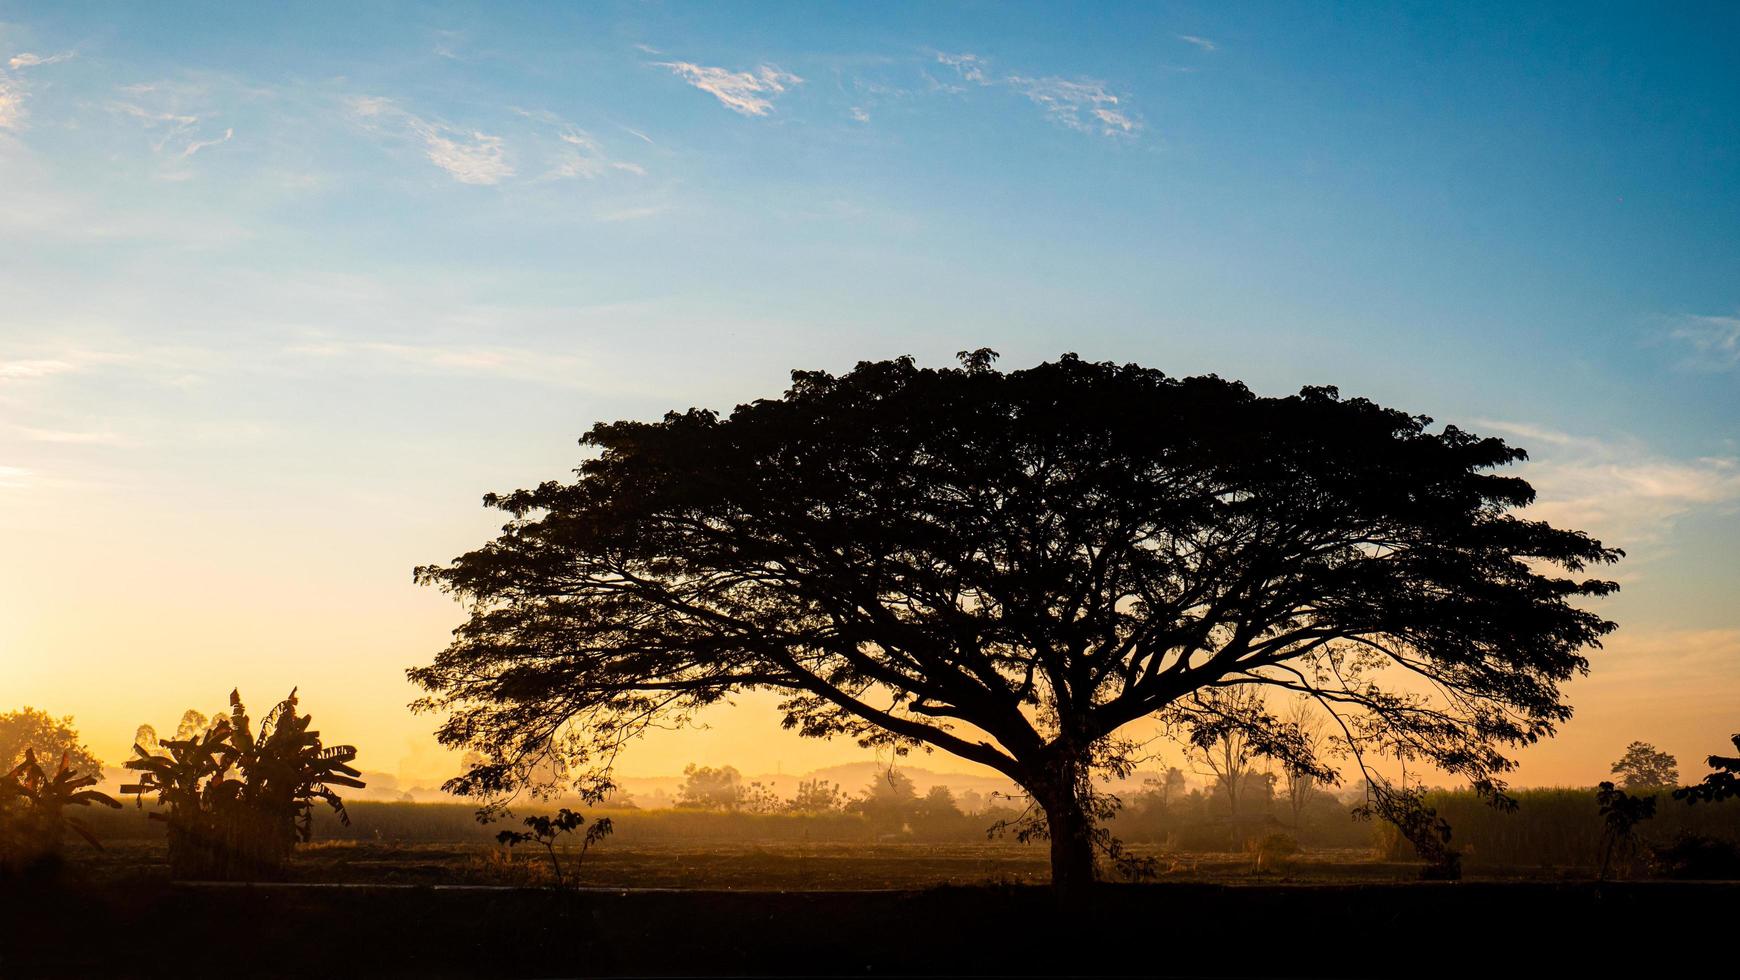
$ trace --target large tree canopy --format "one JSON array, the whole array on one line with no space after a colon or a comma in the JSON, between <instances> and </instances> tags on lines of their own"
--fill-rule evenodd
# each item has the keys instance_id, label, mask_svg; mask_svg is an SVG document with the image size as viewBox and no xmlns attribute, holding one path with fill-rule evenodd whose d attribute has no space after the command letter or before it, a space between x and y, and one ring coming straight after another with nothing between
<instances>
[{"instance_id":1,"label":"large tree canopy","mask_svg":"<svg viewBox=\"0 0 1740 980\"><path fill-rule=\"evenodd\" d=\"M450 647L409 676L430 693L418 705L445 713L440 739L490 753L456 788L484 792L511 788L527 759L554 750L588 774L604 773L624 739L748 688L784 691L785 724L805 734L937 747L1000 771L1032 792L1051 829L1055 878L1064 884L1092 874L1089 768L1117 757L1120 729L1146 717L1182 723L1203 739L1236 727L1262 752L1333 779L1287 723L1227 689L1254 685L1310 694L1332 713L1341 740L1356 751L1417 757L1490 790L1511 766L1503 751L1548 736L1570 713L1560 690L1613 625L1574 603L1615 590L1614 583L1574 575L1620 555L1584 534L1509 514L1534 498L1526 481L1489 472L1526 456L1521 449L1322 388L1263 398L1236 382L1063 357L1027 370L999 373L982 350L955 369L921 370L909 358L863 363L844 376L798 371L784 397L740 406L727 417L703 410L594 426L577 479L484 499L513 516L499 538L447 565L418 568L417 579L453 591L471 610Z\"/></svg>"}]
</instances>

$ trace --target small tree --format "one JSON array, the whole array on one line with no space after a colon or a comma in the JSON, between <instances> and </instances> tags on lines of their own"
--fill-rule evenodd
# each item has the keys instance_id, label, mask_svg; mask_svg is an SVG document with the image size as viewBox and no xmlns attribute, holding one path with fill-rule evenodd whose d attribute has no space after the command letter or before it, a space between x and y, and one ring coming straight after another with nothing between
<instances>
[{"instance_id":1,"label":"small tree","mask_svg":"<svg viewBox=\"0 0 1740 980\"><path fill-rule=\"evenodd\" d=\"M1311 758L1318 758L1324 753L1327 741L1325 733L1325 720L1317 713L1309 696L1301 696L1293 701L1285 716L1285 723L1295 731L1301 743ZM1295 830L1299 828L1304 810L1318 783L1317 773L1311 767L1283 763L1284 786L1288 805Z\"/></svg>"},{"instance_id":2,"label":"small tree","mask_svg":"<svg viewBox=\"0 0 1740 980\"><path fill-rule=\"evenodd\" d=\"M136 729L132 744L143 748L149 751L154 751L161 747L161 743L155 727L147 723L139 725Z\"/></svg>"},{"instance_id":3,"label":"small tree","mask_svg":"<svg viewBox=\"0 0 1740 980\"><path fill-rule=\"evenodd\" d=\"M212 723L212 719L193 708L189 708L184 712L177 725L175 738L179 740L186 740L206 731Z\"/></svg>"},{"instance_id":4,"label":"small tree","mask_svg":"<svg viewBox=\"0 0 1740 980\"><path fill-rule=\"evenodd\" d=\"M103 763L82 741L71 715L57 718L42 710L27 706L10 712L0 713L0 772L11 770L23 761L27 751L33 750L37 759L53 760L66 757L72 770L83 773L101 773Z\"/></svg>"},{"instance_id":5,"label":"small tree","mask_svg":"<svg viewBox=\"0 0 1740 980\"><path fill-rule=\"evenodd\" d=\"M738 807L744 812L754 814L773 814L785 808L785 803L770 785L758 781L753 781L742 788L739 798Z\"/></svg>"},{"instance_id":6,"label":"small tree","mask_svg":"<svg viewBox=\"0 0 1740 980\"><path fill-rule=\"evenodd\" d=\"M912 779L899 769L889 768L872 779L860 795L847 804L847 810L863 813L872 825L887 829L901 829L905 826L917 797Z\"/></svg>"},{"instance_id":7,"label":"small tree","mask_svg":"<svg viewBox=\"0 0 1740 980\"><path fill-rule=\"evenodd\" d=\"M57 854L66 830L72 830L94 847L101 849L101 843L85 823L62 813L66 807L100 805L118 809L121 804L102 792L90 789L99 781L97 776L78 772L72 767L71 754L64 751L53 774L46 773L38 762L33 749L26 748L21 762L0 778L0 866L11 866L39 857Z\"/></svg>"},{"instance_id":8,"label":"small tree","mask_svg":"<svg viewBox=\"0 0 1740 980\"><path fill-rule=\"evenodd\" d=\"M818 779L800 780L797 793L785 806L789 812L803 814L815 814L833 812L841 809L843 802L839 784Z\"/></svg>"},{"instance_id":9,"label":"small tree","mask_svg":"<svg viewBox=\"0 0 1740 980\"><path fill-rule=\"evenodd\" d=\"M691 763L684 768L684 781L679 791L676 807L693 809L735 811L741 806L743 797L741 776L737 769L729 765L717 768L700 766Z\"/></svg>"},{"instance_id":10,"label":"small tree","mask_svg":"<svg viewBox=\"0 0 1740 980\"><path fill-rule=\"evenodd\" d=\"M1634 741L1628 745L1622 757L1611 766L1611 773L1619 777L1618 784L1628 791L1655 789L1676 786L1679 781L1677 761L1672 755L1644 742Z\"/></svg>"},{"instance_id":11,"label":"small tree","mask_svg":"<svg viewBox=\"0 0 1740 980\"><path fill-rule=\"evenodd\" d=\"M1628 856L1636 851L1638 842L1635 830L1638 824L1653 817L1656 809L1656 798L1653 794L1641 797L1633 797L1608 780L1599 784L1596 799L1604 823L1603 846L1598 878L1606 880L1615 854L1622 849Z\"/></svg>"},{"instance_id":12,"label":"small tree","mask_svg":"<svg viewBox=\"0 0 1740 980\"><path fill-rule=\"evenodd\" d=\"M960 825L964 816L950 788L944 784L936 784L910 805L910 818L915 830L921 833L943 834Z\"/></svg>"},{"instance_id":13,"label":"small tree","mask_svg":"<svg viewBox=\"0 0 1740 980\"><path fill-rule=\"evenodd\" d=\"M497 835L498 842L510 848L522 843L536 842L546 850L554 878L554 887L561 889L565 883L563 868L556 846L561 838L574 832L586 823L586 817L564 806L553 816L539 815L524 818L522 822L528 831L502 830ZM577 875L586 853L593 844L612 833L613 825L610 818L599 818L581 834L581 848L573 863L573 872Z\"/></svg>"},{"instance_id":14,"label":"small tree","mask_svg":"<svg viewBox=\"0 0 1740 980\"><path fill-rule=\"evenodd\" d=\"M1248 723L1247 719L1265 714L1263 693L1253 687L1235 687L1223 692L1209 691L1196 699L1202 709L1201 714L1190 718L1189 748L1224 794L1230 816L1237 818L1240 812L1240 802L1259 749L1252 736L1263 728Z\"/></svg>"}]
</instances>

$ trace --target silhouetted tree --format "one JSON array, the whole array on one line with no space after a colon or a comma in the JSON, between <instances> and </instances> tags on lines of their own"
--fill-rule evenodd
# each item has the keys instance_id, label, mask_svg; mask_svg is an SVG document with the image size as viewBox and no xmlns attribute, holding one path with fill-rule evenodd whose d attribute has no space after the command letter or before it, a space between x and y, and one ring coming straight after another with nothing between
<instances>
[{"instance_id":1,"label":"silhouetted tree","mask_svg":"<svg viewBox=\"0 0 1740 980\"><path fill-rule=\"evenodd\" d=\"M146 722L136 728L133 744L149 751L154 751L160 747L161 743L155 727Z\"/></svg>"},{"instance_id":2,"label":"silhouetted tree","mask_svg":"<svg viewBox=\"0 0 1740 980\"><path fill-rule=\"evenodd\" d=\"M800 780L797 793L785 806L789 812L804 814L813 814L837 811L843 806L839 784L818 779Z\"/></svg>"},{"instance_id":3,"label":"silhouetted tree","mask_svg":"<svg viewBox=\"0 0 1740 980\"><path fill-rule=\"evenodd\" d=\"M0 871L57 854L65 831L73 830L94 847L101 849L100 841L83 821L61 813L66 807L98 804L118 809L122 804L105 794L89 788L99 783L99 774L77 771L72 764L70 753L62 753L52 773L41 766L32 748L26 748L21 761L0 777Z\"/></svg>"},{"instance_id":4,"label":"silhouetted tree","mask_svg":"<svg viewBox=\"0 0 1740 980\"><path fill-rule=\"evenodd\" d=\"M80 739L72 715L56 718L42 710L27 706L16 710L0 714L0 773L9 771L23 762L26 751L33 749L37 758L53 765L65 755L71 769L78 772L101 774L102 762Z\"/></svg>"},{"instance_id":5,"label":"silhouetted tree","mask_svg":"<svg viewBox=\"0 0 1740 980\"><path fill-rule=\"evenodd\" d=\"M1238 817L1241 796L1251 772L1251 764L1260 752L1261 745L1252 737L1266 729L1244 723L1242 719L1264 712L1263 693L1252 685L1242 685L1222 691L1209 691L1202 697L1212 712L1205 720L1193 726L1189 743L1191 751L1205 767L1226 800L1230 817Z\"/></svg>"},{"instance_id":6,"label":"silhouetted tree","mask_svg":"<svg viewBox=\"0 0 1740 980\"><path fill-rule=\"evenodd\" d=\"M1603 846L1597 879L1606 880L1615 854L1622 851L1628 855L1637 850L1636 828L1638 824L1653 817L1656 809L1656 797L1652 795L1637 797L1632 796L1609 781L1603 781L1598 787L1596 801L1604 823Z\"/></svg>"},{"instance_id":7,"label":"silhouetted tree","mask_svg":"<svg viewBox=\"0 0 1740 980\"><path fill-rule=\"evenodd\" d=\"M681 808L730 811L738 809L742 801L743 791L740 773L734 767L726 766L718 768L697 766L689 763L684 770L684 782L680 788L676 805Z\"/></svg>"},{"instance_id":8,"label":"silhouetted tree","mask_svg":"<svg viewBox=\"0 0 1740 980\"><path fill-rule=\"evenodd\" d=\"M1325 731L1326 720L1315 711L1313 699L1306 695L1302 695L1292 703L1283 720L1296 731L1305 750L1304 757L1314 759L1322 756L1327 739ZM1299 828L1304 810L1317 784L1317 777L1312 767L1284 763L1283 770L1287 801L1294 828Z\"/></svg>"},{"instance_id":9,"label":"silhouetted tree","mask_svg":"<svg viewBox=\"0 0 1740 980\"><path fill-rule=\"evenodd\" d=\"M1740 756L1730 757L1711 755L1705 761L1712 771L1702 782L1693 786L1675 789L1673 798L1691 803L1704 802L1718 802L1740 795ZM1730 737L1736 749L1740 753L1740 733Z\"/></svg>"},{"instance_id":10,"label":"silhouetted tree","mask_svg":"<svg viewBox=\"0 0 1740 980\"><path fill-rule=\"evenodd\" d=\"M418 568L417 580L452 591L471 611L448 648L409 676L429 693L416 707L445 713L439 739L491 753L457 784L495 792L511 789L514 758L559 746L581 786L598 786L624 740L751 688L783 692L784 724L807 736L845 735L869 746L935 746L1000 772L1030 791L1048 823L1054 881L1065 891L1093 880L1093 768L1128 765L1125 725L1172 712L1182 724L1242 727L1266 755L1337 777L1267 712L1227 713L1215 691L1255 684L1313 696L1364 772L1370 752L1421 759L1496 795L1511 764L1504 750L1549 736L1569 714L1560 685L1587 668L1586 651L1614 626L1573 601L1614 592L1613 582L1569 576L1620 556L1586 535L1510 514L1534 499L1526 481L1487 472L1525 457L1521 449L1321 388L1263 398L1234 382L1065 358L1004 374L979 350L958 369L922 370L908 358L862 363L846 376L797 371L784 397L741 405L726 418L706 409L594 426L576 479L484 499L512 516L498 539L445 565Z\"/></svg>"},{"instance_id":11,"label":"silhouetted tree","mask_svg":"<svg viewBox=\"0 0 1740 980\"><path fill-rule=\"evenodd\" d=\"M557 844L563 838L574 833L586 824L586 818L580 813L565 807L553 815L536 815L524 818L522 822L527 831L502 830L497 835L497 841L510 849L522 843L535 842L544 848L553 873L553 887L560 890L566 883L563 864L558 853ZM611 818L598 818L580 835L581 845L579 853L574 859L571 871L577 874L590 847L614 831Z\"/></svg>"},{"instance_id":12,"label":"silhouetted tree","mask_svg":"<svg viewBox=\"0 0 1740 980\"><path fill-rule=\"evenodd\" d=\"M1188 780L1184 772L1176 767L1169 767L1160 778L1150 777L1144 780L1144 794L1152 794L1154 798L1162 807L1169 806L1174 799L1182 795L1187 789Z\"/></svg>"},{"instance_id":13,"label":"silhouetted tree","mask_svg":"<svg viewBox=\"0 0 1740 980\"><path fill-rule=\"evenodd\" d=\"M913 781L909 776L897 769L890 768L877 774L857 797L847 803L846 810L863 813L870 822L884 829L902 829L912 814L917 797Z\"/></svg>"},{"instance_id":14,"label":"silhouetted tree","mask_svg":"<svg viewBox=\"0 0 1740 980\"><path fill-rule=\"evenodd\" d=\"M745 812L753 814L769 814L778 812L784 808L785 804L771 785L758 781L752 781L743 787L739 797L738 808Z\"/></svg>"},{"instance_id":15,"label":"silhouetted tree","mask_svg":"<svg viewBox=\"0 0 1740 980\"><path fill-rule=\"evenodd\" d=\"M1670 754L1660 750L1648 743L1635 741L1628 745L1622 757L1612 765L1610 772L1619 778L1619 785L1629 791L1677 786L1679 779L1677 760Z\"/></svg>"},{"instance_id":16,"label":"silhouetted tree","mask_svg":"<svg viewBox=\"0 0 1740 980\"><path fill-rule=\"evenodd\" d=\"M206 731L211 726L211 720L207 715L189 707L184 713L178 723L174 739L181 740L188 740Z\"/></svg>"}]
</instances>

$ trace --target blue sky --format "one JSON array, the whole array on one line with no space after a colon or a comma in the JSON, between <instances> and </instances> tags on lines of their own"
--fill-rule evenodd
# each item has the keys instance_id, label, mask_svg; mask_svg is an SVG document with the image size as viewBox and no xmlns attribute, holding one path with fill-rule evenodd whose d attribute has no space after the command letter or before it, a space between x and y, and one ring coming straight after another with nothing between
<instances>
[{"instance_id":1,"label":"blue sky","mask_svg":"<svg viewBox=\"0 0 1740 980\"><path fill-rule=\"evenodd\" d=\"M1740 462L1740 7L1413 5L892 5L307 6L277 12L223 5L0 5L0 533L0 688L78 715L116 742L142 717L178 715L190 687L302 684L422 766L426 720L404 717L401 669L437 649L458 610L409 584L409 567L474 547L498 522L474 505L480 493L559 476L577 460L573 439L592 422L777 393L788 372L910 352L929 364L989 344L1017 367L1067 351L1187 373L1216 372L1272 393L1321 382L1528 446L1543 513L1628 548L1610 668L1572 691L1583 714L1557 743L1525 758L1540 780L1577 779L1649 726L1612 732L1602 719L1659 718L1659 740L1690 759L1720 748L1736 719L1675 703L1676 692L1740 694ZM645 757L653 770L709 750L705 735Z\"/></svg>"}]
</instances>

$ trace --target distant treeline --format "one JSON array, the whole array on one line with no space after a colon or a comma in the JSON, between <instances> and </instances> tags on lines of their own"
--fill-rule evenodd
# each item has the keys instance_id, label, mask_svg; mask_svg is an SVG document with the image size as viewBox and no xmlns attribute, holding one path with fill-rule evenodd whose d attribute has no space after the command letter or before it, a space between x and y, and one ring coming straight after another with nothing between
<instances>
[{"instance_id":1,"label":"distant treeline","mask_svg":"<svg viewBox=\"0 0 1740 980\"><path fill-rule=\"evenodd\" d=\"M841 810L821 813L767 813L689 808L657 810L594 810L593 815L611 817L617 830L610 843L771 841L961 843L985 841L994 822L1018 818L1020 810L1013 807L894 822L885 815ZM1136 798L1110 825L1113 832L1129 843L1185 852L1234 852L1273 834L1288 834L1306 848L1371 848L1374 857L1407 859L1410 847L1387 823L1354 819L1350 806L1324 793L1314 797L1297 826L1283 819L1279 806L1266 813L1251 812L1237 819L1214 810L1219 798L1197 791L1169 801ZM1433 792L1425 798L1453 827L1453 842L1471 867L1588 868L1598 863L1602 844L1602 822L1592 789L1516 790L1517 810L1509 813L1495 810L1471 792ZM316 815L315 840L490 843L503 824L479 825L475 807L465 803L431 804L362 801L350 805L351 826L345 826L327 812ZM1664 800L1654 821L1642 828L1646 840L1664 844L1688 834L1740 843L1740 806L1687 806ZM91 814L90 823L104 840L160 838L163 825L132 807ZM547 807L531 805L515 809L516 814L540 812Z\"/></svg>"}]
</instances>

